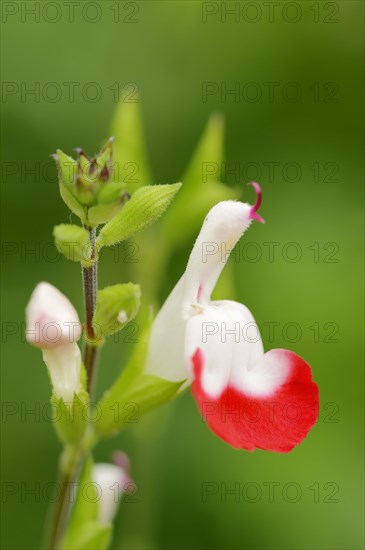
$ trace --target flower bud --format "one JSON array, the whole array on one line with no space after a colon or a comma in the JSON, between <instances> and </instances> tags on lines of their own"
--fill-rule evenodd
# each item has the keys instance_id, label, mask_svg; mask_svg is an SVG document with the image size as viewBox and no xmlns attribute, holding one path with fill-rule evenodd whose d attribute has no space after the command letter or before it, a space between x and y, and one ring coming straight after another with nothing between
<instances>
[{"instance_id":1,"label":"flower bud","mask_svg":"<svg viewBox=\"0 0 365 550\"><path fill-rule=\"evenodd\" d=\"M44 361L48 367L54 391L55 396L62 399L66 402L72 402L74 395L79 393L82 388L80 377L81 373L81 354L77 342L81 336L81 325L76 310L68 299L58 290L48 283L44 282L38 284L32 294L26 309L26 338L29 343L42 349Z\"/></svg>"},{"instance_id":2,"label":"flower bud","mask_svg":"<svg viewBox=\"0 0 365 550\"><path fill-rule=\"evenodd\" d=\"M68 299L57 288L46 282L40 282L33 292L26 309L26 340L33 345L42 349L49 348L55 348L67 343L75 342L79 340L81 336L81 325L76 310Z\"/></svg>"},{"instance_id":3,"label":"flower bud","mask_svg":"<svg viewBox=\"0 0 365 550\"><path fill-rule=\"evenodd\" d=\"M110 138L101 149L98 154L91 158L81 148L77 148L78 158L76 161L59 150L53 156L57 163L61 196L69 208L80 217L84 225L92 227L109 222L120 210L131 196L125 191L125 184L113 180L114 165L113 156L113 146L114 138Z\"/></svg>"},{"instance_id":4,"label":"flower bud","mask_svg":"<svg viewBox=\"0 0 365 550\"><path fill-rule=\"evenodd\" d=\"M129 492L134 486L129 474L129 462L124 453L115 453L124 457L123 465L117 464L101 463L93 465L92 474L93 480L97 487L99 510L98 519L101 524L106 525L112 523L117 511L123 493Z\"/></svg>"},{"instance_id":5,"label":"flower bud","mask_svg":"<svg viewBox=\"0 0 365 550\"><path fill-rule=\"evenodd\" d=\"M96 156L91 158L81 149L76 149L79 155L77 173L76 171L75 186L76 194L81 203L86 205L90 205L94 203L99 192L102 187L111 180L113 169L113 138L110 138Z\"/></svg>"}]
</instances>

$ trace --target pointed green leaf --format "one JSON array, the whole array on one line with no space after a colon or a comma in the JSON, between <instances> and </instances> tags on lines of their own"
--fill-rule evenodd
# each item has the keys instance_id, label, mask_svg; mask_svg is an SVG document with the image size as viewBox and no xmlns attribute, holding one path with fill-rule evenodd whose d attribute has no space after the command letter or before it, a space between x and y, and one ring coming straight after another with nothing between
<instances>
[{"instance_id":1,"label":"pointed green leaf","mask_svg":"<svg viewBox=\"0 0 365 550\"><path fill-rule=\"evenodd\" d=\"M110 335L123 328L135 317L138 312L140 304L141 292L140 286L132 283L118 284L110 286L98 291L97 296L96 310L93 319L93 323L96 333L100 332L105 336Z\"/></svg>"},{"instance_id":2,"label":"pointed green leaf","mask_svg":"<svg viewBox=\"0 0 365 550\"><path fill-rule=\"evenodd\" d=\"M184 381L178 382L172 382L153 376L143 374L132 380L126 388L121 388L122 384L117 382L106 394L99 403L100 409L100 415L95 423L95 430L98 435L102 437L109 436L117 433L130 424L137 423L143 414L156 407L163 404L175 396Z\"/></svg>"},{"instance_id":3,"label":"pointed green leaf","mask_svg":"<svg viewBox=\"0 0 365 550\"><path fill-rule=\"evenodd\" d=\"M140 107L139 98L134 101L128 101L128 97L122 97L116 109L112 123L112 133L115 137L114 150L114 177L115 181L124 181L127 187L131 193L143 185L147 185L152 183L152 179L146 151Z\"/></svg>"},{"instance_id":4,"label":"pointed green leaf","mask_svg":"<svg viewBox=\"0 0 365 550\"><path fill-rule=\"evenodd\" d=\"M137 190L119 213L109 222L103 227L97 240L97 246L99 249L103 246L110 246L129 238L138 232L144 229L158 219L165 211L168 207L181 186L181 182L176 184L146 186Z\"/></svg>"},{"instance_id":5,"label":"pointed green leaf","mask_svg":"<svg viewBox=\"0 0 365 550\"><path fill-rule=\"evenodd\" d=\"M188 190L194 192L197 186L206 184L210 181L219 181L221 178L221 173L222 163L224 159L224 119L222 115L215 113L209 117L207 125L197 146L194 152L190 162L186 170L183 175L182 180L184 184L184 190Z\"/></svg>"},{"instance_id":6,"label":"pointed green leaf","mask_svg":"<svg viewBox=\"0 0 365 550\"><path fill-rule=\"evenodd\" d=\"M194 238L210 208L219 201L238 198L238 192L220 182L222 165L224 157L224 118L218 114L213 114L210 118L182 179L183 189L165 215L160 225L160 230L168 247L173 248L180 246ZM186 215L189 211L189 223L186 225Z\"/></svg>"}]
</instances>

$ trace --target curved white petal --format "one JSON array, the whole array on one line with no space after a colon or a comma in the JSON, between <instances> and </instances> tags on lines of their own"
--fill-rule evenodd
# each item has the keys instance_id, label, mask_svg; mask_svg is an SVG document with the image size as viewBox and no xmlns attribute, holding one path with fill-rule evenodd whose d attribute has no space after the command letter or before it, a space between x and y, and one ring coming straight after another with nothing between
<instances>
[{"instance_id":1,"label":"curved white petal","mask_svg":"<svg viewBox=\"0 0 365 550\"><path fill-rule=\"evenodd\" d=\"M183 358L185 325L183 299L184 275L176 285L165 302L155 319L152 327L145 371L149 374L160 377L173 382L184 380L187 376Z\"/></svg>"},{"instance_id":2,"label":"curved white petal","mask_svg":"<svg viewBox=\"0 0 365 550\"><path fill-rule=\"evenodd\" d=\"M189 259L185 274L184 301L192 303L197 302L202 303L208 303L212 292L231 251L242 235L250 225L252 221L250 213L252 207L248 204L235 201L223 201L214 206L209 212L204 222Z\"/></svg>"}]
</instances>

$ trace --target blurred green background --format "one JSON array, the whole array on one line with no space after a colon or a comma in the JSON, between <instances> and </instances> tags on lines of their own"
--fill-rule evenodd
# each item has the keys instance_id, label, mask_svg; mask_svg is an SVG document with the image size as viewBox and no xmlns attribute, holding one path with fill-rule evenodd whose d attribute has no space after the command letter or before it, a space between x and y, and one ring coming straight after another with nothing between
<instances>
[{"instance_id":1,"label":"blurred green background","mask_svg":"<svg viewBox=\"0 0 365 550\"><path fill-rule=\"evenodd\" d=\"M24 307L37 281L47 280L62 290L82 312L79 266L55 258L51 243L52 225L68 221L69 215L58 194L55 170L48 155L59 147L69 154L76 145L94 154L108 134L117 91L139 91L155 183L177 182L212 111L223 112L227 127L226 152L227 170L239 167L241 183L257 178L263 189L262 213L267 225L254 225L241 243L242 257L234 264L237 299L249 306L261 327L265 347L289 347L309 361L321 391L321 418L306 440L289 455L237 452L216 438L204 425L189 392L95 451L97 460L109 460L112 449L121 448L130 454L138 501L122 503L112 547L126 550L173 549L363 549L363 341L362 278L363 82L362 78L363 2L346 0L339 2L108 2L75 3L73 19L65 2L3 2L3 60L2 219L3 232L2 347L2 463L3 485L2 547L8 549L38 548L47 511L47 485L55 480L60 445L47 418L48 380L39 352L24 343ZM98 383L100 392L114 379L130 349L122 340L105 346ZM100 286L125 281L128 266L106 253L100 271ZM187 260L189 248L177 251L162 298L168 294ZM203 500L204 483L211 483L215 493ZM302 331L297 339L288 325L295 322ZM273 259L269 257L267 243L277 243ZM252 201L252 190L242 189L242 199ZM267 327L270 322L279 323L272 338ZM234 174L226 174L223 179L229 184L236 183ZM240 97L223 94L236 86ZM211 94L204 98L203 87L209 81ZM27 12L39 4L39 16ZM295 249L300 248L301 257L294 263ZM35 96L25 93L29 88L38 89ZM242 248L246 242L254 243L252 250ZM256 261L251 261L258 249L262 256ZM224 493L234 487L239 496ZM269 491L269 483L275 484L274 497ZM234 15L225 14L224 8L236 10ZM25 412L36 407L37 415Z\"/></svg>"}]
</instances>

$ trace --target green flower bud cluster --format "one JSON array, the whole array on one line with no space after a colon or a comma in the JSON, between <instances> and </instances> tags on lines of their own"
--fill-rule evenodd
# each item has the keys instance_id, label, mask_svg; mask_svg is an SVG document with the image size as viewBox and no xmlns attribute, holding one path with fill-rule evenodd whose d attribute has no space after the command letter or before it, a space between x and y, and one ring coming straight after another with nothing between
<instances>
[{"instance_id":1,"label":"green flower bud cluster","mask_svg":"<svg viewBox=\"0 0 365 550\"><path fill-rule=\"evenodd\" d=\"M81 220L84 224L93 227L107 222L117 214L129 197L124 183L113 181L113 138L110 138L95 157L90 158L82 149L77 149L78 159L76 160L59 150L54 156L58 169L60 193L65 203Z\"/></svg>"}]
</instances>

